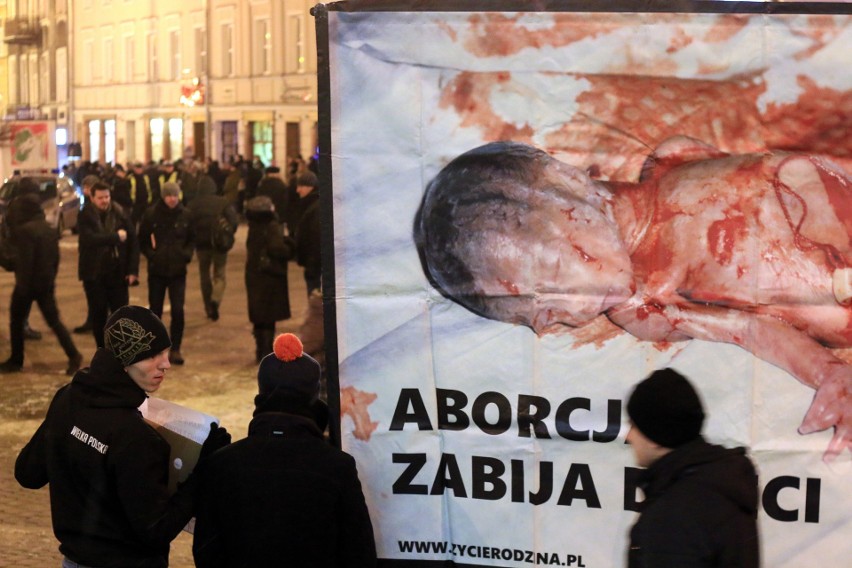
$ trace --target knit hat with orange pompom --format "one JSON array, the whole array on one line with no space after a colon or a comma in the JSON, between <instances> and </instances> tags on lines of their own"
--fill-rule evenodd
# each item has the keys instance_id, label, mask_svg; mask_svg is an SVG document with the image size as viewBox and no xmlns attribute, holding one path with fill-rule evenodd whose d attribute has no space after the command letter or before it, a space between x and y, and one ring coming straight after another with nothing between
<instances>
[{"instance_id":1,"label":"knit hat with orange pompom","mask_svg":"<svg viewBox=\"0 0 852 568\"><path fill-rule=\"evenodd\" d=\"M259 397L266 397L274 393L285 396L298 402L310 405L317 400L320 390L321 369L318 362L304 352L301 340L295 335L291 333L285 333L277 336L273 344L273 352L262 359L258 371L258 389Z\"/></svg>"}]
</instances>

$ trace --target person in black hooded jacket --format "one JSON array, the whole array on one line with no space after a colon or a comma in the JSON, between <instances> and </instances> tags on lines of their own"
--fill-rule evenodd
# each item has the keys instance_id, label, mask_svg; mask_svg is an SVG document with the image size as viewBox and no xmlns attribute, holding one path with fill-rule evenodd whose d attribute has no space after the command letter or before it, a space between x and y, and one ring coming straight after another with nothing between
<instances>
[{"instance_id":1,"label":"person in black hooded jacket","mask_svg":"<svg viewBox=\"0 0 852 568\"><path fill-rule=\"evenodd\" d=\"M687 380L673 369L657 370L636 386L628 401L627 410L632 425L626 440L632 447L638 465L648 468L640 474L638 484L646 496L640 507L640 516L631 529L627 568L756 568L760 565L757 523L758 487L756 471L743 448L728 449L707 443L700 434L704 413L698 394Z\"/></svg>"},{"instance_id":2,"label":"person in black hooded jacket","mask_svg":"<svg viewBox=\"0 0 852 568\"><path fill-rule=\"evenodd\" d=\"M268 567L291 566L318 568L373 568L376 564L376 550L371 522L353 458L323 440L327 408L319 398L320 365L303 351L301 340L287 332L275 338L274 352L263 359L258 370L258 393L247 437L211 455L199 473L199 502L193 544L193 555L198 568Z\"/></svg>"},{"instance_id":3,"label":"person in black hooded jacket","mask_svg":"<svg viewBox=\"0 0 852 568\"><path fill-rule=\"evenodd\" d=\"M277 321L289 319L291 315L288 282L288 260L292 258L296 246L291 238L283 235L283 230L271 199L266 196L257 196L246 203L245 210L248 223L248 233L246 241L246 249L245 282L249 319L252 324L256 347L255 354L258 364L272 349L272 344L275 337L275 326Z\"/></svg>"},{"instance_id":4,"label":"person in black hooded jacket","mask_svg":"<svg viewBox=\"0 0 852 568\"><path fill-rule=\"evenodd\" d=\"M10 208L13 219L9 220L12 244L16 251L15 274L15 286L13 290L9 312L10 316L11 355L0 367L0 373L16 372L22 370L24 359L24 330L33 302L37 303L44 318L56 336L68 359L66 373L70 375L76 372L82 362L82 357L60 317L55 295L55 283L60 259L57 232L47 223L37 195L31 193L18 197L13 201L14 209Z\"/></svg>"},{"instance_id":5,"label":"person in black hooded jacket","mask_svg":"<svg viewBox=\"0 0 852 568\"><path fill-rule=\"evenodd\" d=\"M138 408L161 384L169 367L168 351L171 343L163 323L147 308L126 305L113 313L105 328L106 347L98 349L90 366L77 372L71 382L58 390L41 425L19 455L15 465L15 479L25 488L38 489L49 483L53 530L60 543L59 550L67 560L84 566L158 568L167 567L170 544L194 514L197 476L194 472L171 496L168 491L169 445L156 430L145 422ZM214 424L202 448L198 464L202 464L213 451L229 443L230 437L226 430Z\"/></svg>"}]
</instances>

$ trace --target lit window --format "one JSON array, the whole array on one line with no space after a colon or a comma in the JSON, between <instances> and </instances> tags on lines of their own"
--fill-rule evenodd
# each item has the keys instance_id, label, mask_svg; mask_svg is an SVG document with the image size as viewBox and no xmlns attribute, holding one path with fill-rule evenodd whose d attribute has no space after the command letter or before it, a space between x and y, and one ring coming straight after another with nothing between
<instances>
[{"instance_id":1,"label":"lit window","mask_svg":"<svg viewBox=\"0 0 852 568\"><path fill-rule=\"evenodd\" d=\"M221 39L223 60L222 63L222 72L224 77L229 77L234 75L234 63L233 40L233 24L225 24L221 26Z\"/></svg>"},{"instance_id":2,"label":"lit window","mask_svg":"<svg viewBox=\"0 0 852 568\"><path fill-rule=\"evenodd\" d=\"M89 158L93 161L100 159L100 120L93 120L89 122Z\"/></svg>"},{"instance_id":3,"label":"lit window","mask_svg":"<svg viewBox=\"0 0 852 568\"><path fill-rule=\"evenodd\" d=\"M164 120L161 118L153 118L149 122L151 146L151 156L155 161L164 157Z\"/></svg>"},{"instance_id":4,"label":"lit window","mask_svg":"<svg viewBox=\"0 0 852 568\"><path fill-rule=\"evenodd\" d=\"M182 154L183 138L183 120L179 118L170 118L168 122L169 136L170 157L174 160L180 158Z\"/></svg>"}]
</instances>

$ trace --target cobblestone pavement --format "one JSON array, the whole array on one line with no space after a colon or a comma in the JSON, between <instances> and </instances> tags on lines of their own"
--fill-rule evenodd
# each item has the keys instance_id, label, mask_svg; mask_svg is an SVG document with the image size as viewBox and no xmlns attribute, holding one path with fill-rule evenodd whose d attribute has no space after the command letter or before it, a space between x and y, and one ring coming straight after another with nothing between
<instances>
[{"instance_id":1,"label":"cobblestone pavement","mask_svg":"<svg viewBox=\"0 0 852 568\"><path fill-rule=\"evenodd\" d=\"M243 224L237 234L237 243L229 255L226 290L219 321L211 322L205 316L200 291L196 260L191 263L187 281L186 326L182 350L187 363L182 367L173 366L157 396L217 416L237 440L244 437L256 391L253 336L247 317L243 271L245 259L245 238L247 230ZM38 426L56 389L68 381L64 373L67 359L35 305L30 320L33 327L43 332L43 340L27 342L24 372L0 376L0 568L57 568L62 561L52 532L47 488L36 491L22 489L13 478L14 461L18 453ZM85 300L81 284L77 279L77 237L66 232L60 243L62 257L57 285L57 298L63 322L70 330L85 320ZM294 318L278 324L277 332L298 331L306 309L306 291L301 269L291 262L289 276L289 295ZM0 361L9 355L8 323L8 303L14 283L13 274L0 271ZM170 563L171 568L192 568L191 535L183 533L173 542ZM131 303L147 306L146 263L143 258L140 267L142 285L131 289ZM96 350L91 335L73 335L87 362ZM163 320L169 322L168 305Z\"/></svg>"}]
</instances>

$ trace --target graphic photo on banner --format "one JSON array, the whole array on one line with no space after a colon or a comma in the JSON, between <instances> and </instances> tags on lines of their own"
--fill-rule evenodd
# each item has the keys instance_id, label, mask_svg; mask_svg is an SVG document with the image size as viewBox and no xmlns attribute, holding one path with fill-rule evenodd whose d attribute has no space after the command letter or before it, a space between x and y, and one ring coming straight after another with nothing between
<instances>
[{"instance_id":1,"label":"graphic photo on banner","mask_svg":"<svg viewBox=\"0 0 852 568\"><path fill-rule=\"evenodd\" d=\"M852 19L848 13L826 14L563 12L523 12L504 2L505 12L413 11L400 4L385 11L359 11L356 3L327 13L331 183L334 226L334 285L343 445L356 459L373 516L380 558L396 561L448 561L474 566L528 566L528 551L541 564L621 567L637 500L624 406L633 386L655 369L672 366L695 382L706 408L705 438L714 444L747 447L760 475L762 556L765 566L839 565L852 554L849 481L852 471L852 354L852 75L843 71L852 48Z\"/></svg>"}]
</instances>

